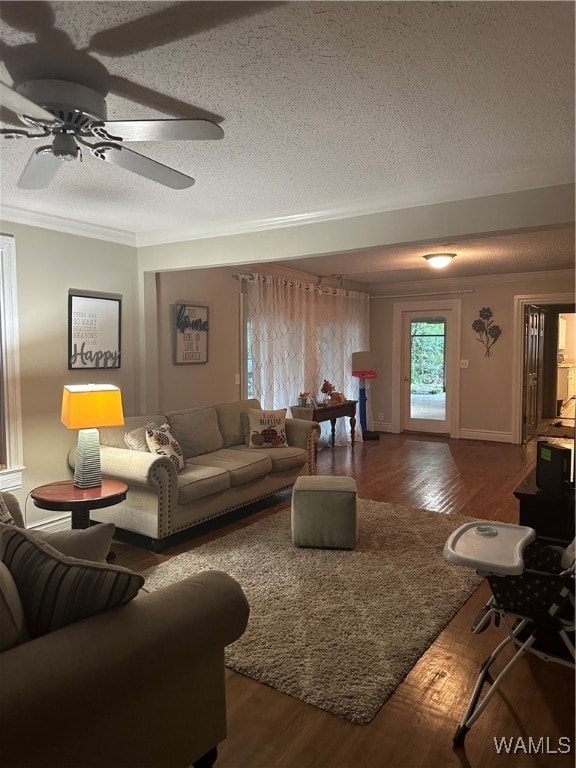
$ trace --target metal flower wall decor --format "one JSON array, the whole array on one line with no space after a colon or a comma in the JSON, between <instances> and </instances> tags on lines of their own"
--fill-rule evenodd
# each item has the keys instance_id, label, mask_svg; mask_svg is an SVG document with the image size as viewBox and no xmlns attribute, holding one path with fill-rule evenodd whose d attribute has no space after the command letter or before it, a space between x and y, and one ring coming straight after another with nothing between
<instances>
[{"instance_id":1,"label":"metal flower wall decor","mask_svg":"<svg viewBox=\"0 0 576 768\"><path fill-rule=\"evenodd\" d=\"M486 307L479 310L479 318L472 323L472 329L478 334L476 339L484 345L486 351L484 356L491 356L490 350L494 343L498 340L502 333L501 329L493 320L493 313L491 309Z\"/></svg>"}]
</instances>

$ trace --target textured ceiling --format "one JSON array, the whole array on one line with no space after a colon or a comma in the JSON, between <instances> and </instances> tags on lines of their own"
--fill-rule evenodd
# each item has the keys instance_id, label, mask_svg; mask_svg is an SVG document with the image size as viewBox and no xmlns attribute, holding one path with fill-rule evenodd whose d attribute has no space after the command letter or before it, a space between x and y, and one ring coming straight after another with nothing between
<instances>
[{"instance_id":1,"label":"textured ceiling","mask_svg":"<svg viewBox=\"0 0 576 768\"><path fill-rule=\"evenodd\" d=\"M559 269L573 269L575 248L574 227L568 227L510 234L400 245L369 249L362 252L347 253L343 252L305 259L283 260L281 266L323 277L334 277L360 284L374 285L425 279L437 276L453 278L544 271ZM424 254L452 251L456 255L450 267L443 270L436 270L430 267L424 259Z\"/></svg>"},{"instance_id":2,"label":"textured ceiling","mask_svg":"<svg viewBox=\"0 0 576 768\"><path fill-rule=\"evenodd\" d=\"M68 218L147 236L163 232L187 236L218 232L297 214L332 215L391 209L570 182L574 180L574 4L567 2L308 2L283 3L113 2L0 2L0 74L7 83L46 77L67 78L107 92L108 118L207 117L220 123L226 134L221 141L142 143L131 148L195 177L196 185L184 191L172 191L87 155L82 162L66 163L47 190L18 190L16 183L36 142L4 140L0 144L2 206L13 209ZM354 260L362 280L374 280L368 273L388 269L406 275L422 252L398 248ZM499 260L527 242L493 237L488 248L475 241L466 245L497 272ZM551 252L563 251L555 267L568 262L569 233L546 233ZM350 273L349 259L342 255L330 265L330 273ZM544 239L528 249L535 255L545 243Z\"/></svg>"}]
</instances>

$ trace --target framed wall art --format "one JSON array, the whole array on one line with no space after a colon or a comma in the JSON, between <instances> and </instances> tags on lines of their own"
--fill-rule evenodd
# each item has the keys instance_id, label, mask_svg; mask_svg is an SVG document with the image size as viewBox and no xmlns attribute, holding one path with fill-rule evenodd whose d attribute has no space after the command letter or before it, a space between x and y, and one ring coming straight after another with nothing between
<instances>
[{"instance_id":1,"label":"framed wall art","mask_svg":"<svg viewBox=\"0 0 576 768\"><path fill-rule=\"evenodd\" d=\"M174 328L174 361L175 365L190 364L203 364L208 362L209 316L209 307L185 303L174 304L173 316Z\"/></svg>"},{"instance_id":2,"label":"framed wall art","mask_svg":"<svg viewBox=\"0 0 576 768\"><path fill-rule=\"evenodd\" d=\"M83 293L75 290L69 292L68 319L68 369L118 369L121 365L121 296L111 296Z\"/></svg>"}]
</instances>

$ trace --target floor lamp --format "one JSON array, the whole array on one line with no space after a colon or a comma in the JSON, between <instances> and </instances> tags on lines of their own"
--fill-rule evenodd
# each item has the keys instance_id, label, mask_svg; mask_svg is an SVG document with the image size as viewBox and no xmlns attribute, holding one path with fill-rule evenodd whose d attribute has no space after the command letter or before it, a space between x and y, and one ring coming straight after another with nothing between
<instances>
[{"instance_id":1,"label":"floor lamp","mask_svg":"<svg viewBox=\"0 0 576 768\"><path fill-rule=\"evenodd\" d=\"M371 352L356 352L352 354L352 375L359 378L359 414L363 440L379 440L379 433L367 429L366 414L366 404L367 398L366 393L368 380L376 378L377 374L375 363L374 356Z\"/></svg>"},{"instance_id":2,"label":"floor lamp","mask_svg":"<svg viewBox=\"0 0 576 768\"><path fill-rule=\"evenodd\" d=\"M105 384L100 385L91 384L87 385L64 385L62 402L61 421L69 429L78 429L78 443L74 477L74 486L84 489L102 486L102 481L98 427L113 426L122 426L124 421L120 388Z\"/></svg>"}]
</instances>

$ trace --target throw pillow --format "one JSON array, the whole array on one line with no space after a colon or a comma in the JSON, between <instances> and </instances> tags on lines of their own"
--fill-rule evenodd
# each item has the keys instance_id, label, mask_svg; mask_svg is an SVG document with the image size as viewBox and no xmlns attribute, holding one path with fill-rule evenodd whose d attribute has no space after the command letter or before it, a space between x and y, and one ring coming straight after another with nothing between
<instances>
[{"instance_id":1,"label":"throw pillow","mask_svg":"<svg viewBox=\"0 0 576 768\"><path fill-rule=\"evenodd\" d=\"M0 652L7 650L25 641L27 637L22 605L18 593L16 585L7 567L0 560Z\"/></svg>"},{"instance_id":2,"label":"throw pillow","mask_svg":"<svg viewBox=\"0 0 576 768\"><path fill-rule=\"evenodd\" d=\"M0 495L0 523L8 524L16 526L16 523L11 513L3 499L2 499Z\"/></svg>"},{"instance_id":3,"label":"throw pillow","mask_svg":"<svg viewBox=\"0 0 576 768\"><path fill-rule=\"evenodd\" d=\"M152 421L144 426L136 428L126 433L124 437L124 440L127 446L131 450L149 452L149 449L146 437L147 430L155 429L161 426L157 423Z\"/></svg>"},{"instance_id":4,"label":"throw pillow","mask_svg":"<svg viewBox=\"0 0 576 768\"><path fill-rule=\"evenodd\" d=\"M182 449L174 437L169 424L166 423L155 429L148 429L146 432L146 440L150 452L166 456L173 461L178 472L184 468L185 463Z\"/></svg>"},{"instance_id":5,"label":"throw pillow","mask_svg":"<svg viewBox=\"0 0 576 768\"><path fill-rule=\"evenodd\" d=\"M92 526L86 529L78 529L50 532L27 529L29 535L47 543L62 554L80 559L98 562L106 562L106 558L109 553L115 526L112 522Z\"/></svg>"},{"instance_id":6,"label":"throw pillow","mask_svg":"<svg viewBox=\"0 0 576 768\"><path fill-rule=\"evenodd\" d=\"M248 415L248 424L249 428L247 438L247 447L254 448L287 447L286 431L285 427L286 409L275 410L271 411L250 409L247 413Z\"/></svg>"},{"instance_id":7,"label":"throw pillow","mask_svg":"<svg viewBox=\"0 0 576 768\"><path fill-rule=\"evenodd\" d=\"M25 531L16 527L4 526L2 534L3 544L3 561L15 582L22 604L28 636L32 639L108 609L127 603L134 598L145 581L141 575L121 567L78 559L61 554L47 543L32 537Z\"/></svg>"}]
</instances>

